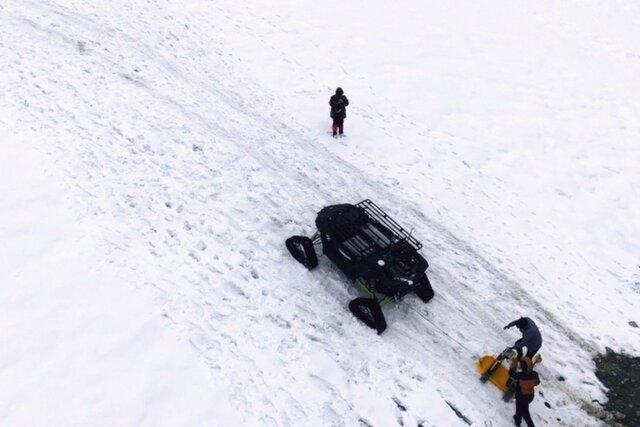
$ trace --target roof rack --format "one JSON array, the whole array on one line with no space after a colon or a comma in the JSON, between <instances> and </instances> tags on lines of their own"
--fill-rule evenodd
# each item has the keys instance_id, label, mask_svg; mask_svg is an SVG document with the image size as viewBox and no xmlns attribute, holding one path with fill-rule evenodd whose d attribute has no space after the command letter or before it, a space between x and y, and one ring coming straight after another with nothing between
<instances>
[{"instance_id":1,"label":"roof rack","mask_svg":"<svg viewBox=\"0 0 640 427\"><path fill-rule=\"evenodd\" d=\"M406 241L417 250L422 249L422 244L387 214L378 206L369 199L366 199L355 205L364 209L368 216L374 219L389 229L402 240Z\"/></svg>"}]
</instances>

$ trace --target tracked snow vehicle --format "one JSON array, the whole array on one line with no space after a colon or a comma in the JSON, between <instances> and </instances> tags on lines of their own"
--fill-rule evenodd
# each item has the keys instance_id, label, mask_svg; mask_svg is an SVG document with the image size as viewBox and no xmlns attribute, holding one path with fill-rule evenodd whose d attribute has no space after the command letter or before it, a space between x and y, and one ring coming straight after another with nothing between
<instances>
[{"instance_id":1,"label":"tracked snow vehicle","mask_svg":"<svg viewBox=\"0 0 640 427\"><path fill-rule=\"evenodd\" d=\"M386 322L381 306L384 302L399 299L410 293L415 293L422 301L427 302L435 295L426 273L428 266L426 259L417 252L423 247L415 238L375 204L368 199L356 204L341 204L328 206L319 211L316 221L317 232L310 238L303 236L292 236L286 240L286 247L294 258L311 270L319 264L314 246L321 245L323 253L350 279L367 295L356 298L349 303L349 310L360 320L380 334L386 329Z\"/></svg>"}]
</instances>

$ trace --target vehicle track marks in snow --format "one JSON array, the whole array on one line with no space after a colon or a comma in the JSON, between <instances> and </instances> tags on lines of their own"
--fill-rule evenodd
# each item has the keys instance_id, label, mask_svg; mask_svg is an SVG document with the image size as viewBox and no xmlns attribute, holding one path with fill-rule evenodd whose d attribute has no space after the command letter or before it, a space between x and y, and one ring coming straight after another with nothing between
<instances>
[{"instance_id":1,"label":"vehicle track marks in snow","mask_svg":"<svg viewBox=\"0 0 640 427\"><path fill-rule=\"evenodd\" d=\"M4 10L2 20L16 29L7 43L26 47L11 54L13 75L30 84L23 92L8 91L7 99L48 144L47 150L66 168L73 183L89 202L79 208L83 219L102 223L109 255L149 289L164 316L203 357L214 379L233 385L238 410L259 415L261 425L294 425L301 419L330 424L410 425L430 418L425 407L444 404L443 396L472 420L488 419L488 415L474 408L494 406L497 394L480 384L451 381L463 370L473 377L475 357L485 350L479 342L496 351L511 339L497 319L510 319L514 312L504 301L545 317L546 337L573 340L560 350L585 358L592 347L532 298L521 283L509 279L509 267L499 267L453 233L420 213L407 195L398 195L398 182L386 187L334 154L269 108L278 102L230 64L235 61L187 32L181 36L174 25L152 46L130 22L145 24L139 8L122 23L45 2L13 2L9 18ZM364 199L373 195L405 222L413 224L428 253L438 253L430 273L437 297L427 306L416 300L384 310L392 322L384 336L378 337L351 316L346 305L356 295L344 276L322 259L317 270L310 273L289 258L283 243L288 234L313 233L315 213L326 204ZM550 395L560 401L571 395L568 387L553 383ZM208 49L221 58L212 64L195 59ZM494 414L508 420L511 409L499 407ZM129 93L127 99L112 99L114 93ZM171 48L171 42L189 46L181 50ZM292 390L308 390L315 392L296 396ZM373 404L379 413L367 414ZM172 20L162 16L163 25ZM39 43L26 45L29 38Z\"/></svg>"}]
</instances>

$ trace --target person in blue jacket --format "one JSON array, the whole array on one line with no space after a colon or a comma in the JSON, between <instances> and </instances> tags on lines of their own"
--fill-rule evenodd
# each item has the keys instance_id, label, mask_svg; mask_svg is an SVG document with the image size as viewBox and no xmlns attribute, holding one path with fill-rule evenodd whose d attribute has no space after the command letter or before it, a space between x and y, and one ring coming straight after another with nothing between
<instances>
[{"instance_id":1,"label":"person in blue jacket","mask_svg":"<svg viewBox=\"0 0 640 427\"><path fill-rule=\"evenodd\" d=\"M523 348L527 347L526 357L533 359L533 357L540 349L542 342L541 334L535 322L526 316L513 321L504 327L505 330L515 326L519 329L523 337L516 341L512 347L512 349L516 350L520 359L523 355Z\"/></svg>"}]
</instances>

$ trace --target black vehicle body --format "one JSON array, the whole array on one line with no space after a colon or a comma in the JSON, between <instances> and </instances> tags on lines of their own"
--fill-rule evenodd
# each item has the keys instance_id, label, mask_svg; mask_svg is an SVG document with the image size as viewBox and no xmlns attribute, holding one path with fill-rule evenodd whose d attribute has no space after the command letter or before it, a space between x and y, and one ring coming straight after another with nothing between
<instances>
[{"instance_id":1,"label":"black vehicle body","mask_svg":"<svg viewBox=\"0 0 640 427\"><path fill-rule=\"evenodd\" d=\"M356 298L348 305L355 316L380 333L387 327L379 304L389 299L400 299L413 291L425 302L429 301L434 294L426 272L428 264L425 258L417 252L423 247L414 237L371 201L367 199L357 204L341 204L325 207L318 214L316 221L318 232L311 238L300 236L291 236L285 244L294 257L310 269L317 267L317 258L313 244L322 244L322 252L347 276L367 293L367 298Z\"/></svg>"}]
</instances>

